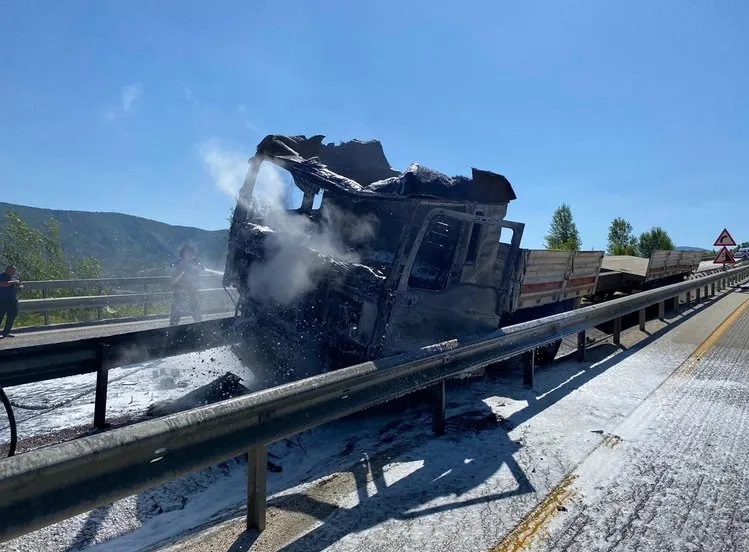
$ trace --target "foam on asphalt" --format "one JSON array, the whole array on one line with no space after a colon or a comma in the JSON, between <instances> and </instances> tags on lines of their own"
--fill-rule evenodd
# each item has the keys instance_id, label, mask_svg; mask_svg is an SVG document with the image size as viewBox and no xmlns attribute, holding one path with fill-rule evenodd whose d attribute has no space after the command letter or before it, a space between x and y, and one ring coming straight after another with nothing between
<instances>
[{"instance_id":1,"label":"foam on asphalt","mask_svg":"<svg viewBox=\"0 0 749 552\"><path fill-rule=\"evenodd\" d=\"M443 439L431 436L428 408L342 420L271 446L272 459L284 467L283 473L269 473L269 526L261 536L243 532L243 510L245 506L246 462L238 458L3 544L3 550L14 551L43 549L51 552L83 550L246 550L251 543L253 550L464 550L491 549L535 508L579 464L620 426L648 397L746 297L735 292L679 316L668 325L656 321L648 322L646 336L635 328L624 333L625 351L605 344L590 351L588 363L565 362L538 372L535 390L524 389L518 372L506 372L448 392L448 431Z\"/></svg>"}]
</instances>

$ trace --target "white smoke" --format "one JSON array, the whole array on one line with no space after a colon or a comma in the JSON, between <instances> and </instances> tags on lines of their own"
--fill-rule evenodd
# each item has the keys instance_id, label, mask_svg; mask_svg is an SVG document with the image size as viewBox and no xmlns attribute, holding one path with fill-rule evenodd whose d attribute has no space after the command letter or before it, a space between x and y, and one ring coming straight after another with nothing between
<instances>
[{"instance_id":1,"label":"white smoke","mask_svg":"<svg viewBox=\"0 0 749 552\"><path fill-rule=\"evenodd\" d=\"M210 139L199 146L199 154L216 186L235 200L242 186L247 169L248 157L245 153L232 149L216 139Z\"/></svg>"},{"instance_id":2,"label":"white smoke","mask_svg":"<svg viewBox=\"0 0 749 552\"><path fill-rule=\"evenodd\" d=\"M377 220L374 216L358 217L329 205L322 209L318 222L313 222L308 216L288 211L295 196L301 196L301 192L285 177L290 175L271 163L263 162L252 192L252 205L244 206L251 209L261 207L265 232L265 260L252 265L248 277L248 287L255 300L270 300L286 305L317 286L321 278L330 276L330 261L337 263L359 262L359 257L352 247L364 243L375 235ZM247 155L212 139L200 146L200 154L215 184L237 202L248 168Z\"/></svg>"}]
</instances>

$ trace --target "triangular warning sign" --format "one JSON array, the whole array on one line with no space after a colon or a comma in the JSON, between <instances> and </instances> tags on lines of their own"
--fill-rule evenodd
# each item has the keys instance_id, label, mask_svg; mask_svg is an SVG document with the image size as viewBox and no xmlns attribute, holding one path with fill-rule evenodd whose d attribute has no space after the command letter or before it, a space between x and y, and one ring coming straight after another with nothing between
<instances>
[{"instance_id":1,"label":"triangular warning sign","mask_svg":"<svg viewBox=\"0 0 749 552\"><path fill-rule=\"evenodd\" d=\"M735 246L736 243L727 230L728 229L724 229L719 236L716 241L713 245L716 246Z\"/></svg>"},{"instance_id":2,"label":"triangular warning sign","mask_svg":"<svg viewBox=\"0 0 749 552\"><path fill-rule=\"evenodd\" d=\"M732 264L736 263L736 260L727 248L723 247L716 258L713 262L715 264Z\"/></svg>"}]
</instances>

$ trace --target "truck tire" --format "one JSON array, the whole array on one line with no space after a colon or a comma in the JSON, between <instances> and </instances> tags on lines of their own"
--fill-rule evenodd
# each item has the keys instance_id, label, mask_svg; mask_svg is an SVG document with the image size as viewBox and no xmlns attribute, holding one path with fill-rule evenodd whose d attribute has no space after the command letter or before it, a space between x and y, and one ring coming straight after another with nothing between
<instances>
[{"instance_id":1,"label":"truck tire","mask_svg":"<svg viewBox=\"0 0 749 552\"><path fill-rule=\"evenodd\" d=\"M535 361L537 366L544 366L552 364L558 352L562 342L562 340L557 340L536 349L535 356Z\"/></svg>"}]
</instances>

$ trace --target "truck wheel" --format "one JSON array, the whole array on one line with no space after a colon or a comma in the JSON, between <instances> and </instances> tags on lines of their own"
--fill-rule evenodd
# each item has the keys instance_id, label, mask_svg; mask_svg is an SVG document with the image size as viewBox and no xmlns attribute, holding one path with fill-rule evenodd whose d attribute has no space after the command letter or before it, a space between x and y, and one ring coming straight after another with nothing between
<instances>
[{"instance_id":1,"label":"truck wheel","mask_svg":"<svg viewBox=\"0 0 749 552\"><path fill-rule=\"evenodd\" d=\"M535 360L537 366L544 366L552 363L561 346L562 340L557 340L536 349Z\"/></svg>"}]
</instances>

